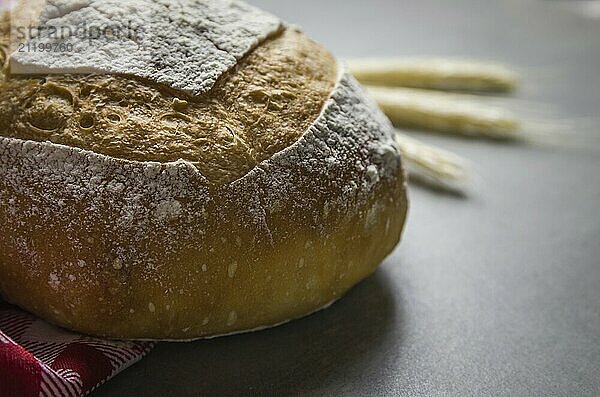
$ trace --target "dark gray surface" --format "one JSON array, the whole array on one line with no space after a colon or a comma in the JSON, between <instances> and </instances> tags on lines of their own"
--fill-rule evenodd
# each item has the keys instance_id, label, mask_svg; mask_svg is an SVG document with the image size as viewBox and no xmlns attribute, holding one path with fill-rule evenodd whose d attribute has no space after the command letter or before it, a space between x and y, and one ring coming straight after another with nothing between
<instances>
[{"instance_id":1,"label":"dark gray surface","mask_svg":"<svg viewBox=\"0 0 600 397\"><path fill-rule=\"evenodd\" d=\"M545 396L600 395L600 156L596 150L578 151L455 139L426 134L423 139L458 152L472 161L479 177L469 198L464 199L411 187L411 211L403 242L374 276L362 283L330 309L278 328L257 333L184 344L160 344L148 357L98 390L94 396L183 396L261 394L356 395L446 395ZM339 55L397 55L414 54L463 55L500 60L518 66L526 75L520 98L555 105L544 109L547 117L553 117L552 109L569 118L595 116L600 110L600 24L564 11L553 2L507 1L421 1L254 0L256 4L300 25ZM577 126L577 134L600 134L598 121Z\"/></svg>"}]
</instances>

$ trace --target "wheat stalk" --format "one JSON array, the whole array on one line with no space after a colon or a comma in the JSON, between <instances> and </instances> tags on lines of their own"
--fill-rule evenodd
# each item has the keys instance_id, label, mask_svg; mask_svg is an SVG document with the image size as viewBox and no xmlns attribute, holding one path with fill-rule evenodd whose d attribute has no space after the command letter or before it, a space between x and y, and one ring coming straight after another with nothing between
<instances>
[{"instance_id":1,"label":"wheat stalk","mask_svg":"<svg viewBox=\"0 0 600 397\"><path fill-rule=\"evenodd\" d=\"M510 112L502 108L483 104L475 101L463 95L453 94L406 88L396 88L374 87L366 87L368 92L376 101L384 112L396 126L431 130L473 136L481 136L499 139L514 139L518 137L521 125L518 119Z\"/></svg>"},{"instance_id":2,"label":"wheat stalk","mask_svg":"<svg viewBox=\"0 0 600 397\"><path fill-rule=\"evenodd\" d=\"M506 92L515 89L517 82L517 74L505 67L497 64L480 62L468 60L433 58L406 58L402 59L394 58L364 58L347 60L347 64L351 73L362 83L372 85L397 86L446 90Z\"/></svg>"},{"instance_id":3,"label":"wheat stalk","mask_svg":"<svg viewBox=\"0 0 600 397\"><path fill-rule=\"evenodd\" d=\"M395 140L399 147L409 173L409 177L414 180L447 190L463 192L467 186L469 181L467 161L460 157L452 153L426 144L401 133L396 133Z\"/></svg>"}]
</instances>

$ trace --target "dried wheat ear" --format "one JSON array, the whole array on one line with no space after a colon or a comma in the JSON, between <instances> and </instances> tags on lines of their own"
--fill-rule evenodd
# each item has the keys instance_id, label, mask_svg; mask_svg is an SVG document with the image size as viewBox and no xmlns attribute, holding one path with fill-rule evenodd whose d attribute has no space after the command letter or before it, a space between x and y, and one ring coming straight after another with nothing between
<instances>
[{"instance_id":1,"label":"dried wheat ear","mask_svg":"<svg viewBox=\"0 0 600 397\"><path fill-rule=\"evenodd\" d=\"M352 74L362 83L372 85L395 86L444 90L503 92L508 92L516 89L518 78L515 72L504 66L492 63L460 59L428 58L365 58L363 59L350 59L346 61Z\"/></svg>"}]
</instances>

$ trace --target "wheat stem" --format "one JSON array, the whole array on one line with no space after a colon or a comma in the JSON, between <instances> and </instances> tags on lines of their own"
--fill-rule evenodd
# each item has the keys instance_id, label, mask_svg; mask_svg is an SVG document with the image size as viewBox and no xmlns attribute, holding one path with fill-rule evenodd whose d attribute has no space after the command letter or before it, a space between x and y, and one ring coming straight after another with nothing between
<instances>
[{"instance_id":1,"label":"wheat stem","mask_svg":"<svg viewBox=\"0 0 600 397\"><path fill-rule=\"evenodd\" d=\"M460 157L452 153L426 144L401 133L396 133L395 139L401 151L411 179L424 182L430 185L445 189L449 189L455 191L464 191L468 183L467 161Z\"/></svg>"},{"instance_id":2,"label":"wheat stem","mask_svg":"<svg viewBox=\"0 0 600 397\"><path fill-rule=\"evenodd\" d=\"M384 112L396 126L417 128L471 136L482 136L499 139L513 139L518 137L520 126L519 120L510 112L499 107L482 104L462 95L403 88L366 87L368 92L376 101Z\"/></svg>"},{"instance_id":3,"label":"wheat stem","mask_svg":"<svg viewBox=\"0 0 600 397\"><path fill-rule=\"evenodd\" d=\"M406 58L402 59L392 58L365 58L347 60L349 70L361 83L373 85L396 86L445 90L481 91L504 92L514 90L517 84L517 74L502 65L467 60L432 58Z\"/></svg>"}]
</instances>

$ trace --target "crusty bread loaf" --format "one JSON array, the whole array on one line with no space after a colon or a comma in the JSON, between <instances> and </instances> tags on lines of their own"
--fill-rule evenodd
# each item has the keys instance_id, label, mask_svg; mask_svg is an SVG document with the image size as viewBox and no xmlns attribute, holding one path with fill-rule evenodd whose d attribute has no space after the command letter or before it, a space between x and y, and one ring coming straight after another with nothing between
<instances>
[{"instance_id":1,"label":"crusty bread loaf","mask_svg":"<svg viewBox=\"0 0 600 397\"><path fill-rule=\"evenodd\" d=\"M19 67L36 67L36 76L8 74L0 86L0 292L7 299L52 322L84 333L117 338L185 340L267 327L308 314L329 304L374 270L399 241L407 209L404 175L390 124L354 81L325 50L295 29L273 22L276 18L237 1L182 2L182 9L172 10L166 1L128 0L129 10L140 18L161 18L158 8L147 14L146 8L163 7L172 22L183 14L211 20L201 34L210 38L199 57L178 57L179 48L163 47L165 59L181 59L180 70L199 71L207 60L220 72L177 74L176 68L156 62L141 71L136 54L117 71L100 57L89 62L13 56ZM41 12L41 22L54 18L76 24L78 12L90 16L115 12L123 2L88 0L76 10L56 8ZM94 74L43 74L44 63L78 71L98 68ZM219 38L237 36L235 46Z\"/></svg>"}]
</instances>

